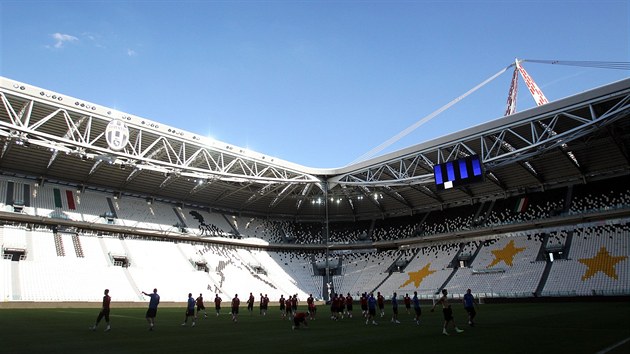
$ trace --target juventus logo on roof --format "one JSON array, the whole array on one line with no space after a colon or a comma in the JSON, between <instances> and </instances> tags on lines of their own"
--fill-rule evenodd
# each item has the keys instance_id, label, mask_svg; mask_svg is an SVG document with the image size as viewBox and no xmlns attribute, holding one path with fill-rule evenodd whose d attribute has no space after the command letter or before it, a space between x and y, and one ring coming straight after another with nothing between
<instances>
[{"instance_id":1,"label":"juventus logo on roof","mask_svg":"<svg viewBox=\"0 0 630 354\"><path fill-rule=\"evenodd\" d=\"M105 134L108 145L110 149L117 151L121 150L128 144L129 140L129 130L125 123L118 119L114 119L107 125Z\"/></svg>"}]
</instances>

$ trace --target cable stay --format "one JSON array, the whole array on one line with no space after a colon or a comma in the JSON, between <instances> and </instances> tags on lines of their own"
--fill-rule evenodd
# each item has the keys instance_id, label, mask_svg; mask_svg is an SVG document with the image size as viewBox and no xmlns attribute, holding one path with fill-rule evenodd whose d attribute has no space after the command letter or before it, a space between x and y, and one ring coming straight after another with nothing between
<instances>
[{"instance_id":1,"label":"cable stay","mask_svg":"<svg viewBox=\"0 0 630 354\"><path fill-rule=\"evenodd\" d=\"M527 62L547 64L558 65L574 66L583 67L600 68L607 69L626 70L630 70L630 62L619 62L597 61L576 61L554 60L545 60L523 59L522 62Z\"/></svg>"},{"instance_id":2,"label":"cable stay","mask_svg":"<svg viewBox=\"0 0 630 354\"><path fill-rule=\"evenodd\" d=\"M422 125L426 123L441 113L487 84L492 81L516 64L511 64L460 96L451 101L437 110L424 117L418 121L391 138L364 154L359 157L349 164L353 164L367 160L398 141Z\"/></svg>"}]
</instances>

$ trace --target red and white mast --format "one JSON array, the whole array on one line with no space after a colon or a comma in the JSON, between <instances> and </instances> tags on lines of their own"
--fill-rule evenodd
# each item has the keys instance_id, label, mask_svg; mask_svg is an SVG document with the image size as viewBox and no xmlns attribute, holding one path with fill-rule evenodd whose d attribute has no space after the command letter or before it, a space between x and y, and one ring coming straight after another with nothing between
<instances>
[{"instance_id":1,"label":"red and white mast","mask_svg":"<svg viewBox=\"0 0 630 354\"><path fill-rule=\"evenodd\" d=\"M535 102L539 106L549 102L543 93L533 79L527 72L521 64L521 60L517 59L515 61L515 69L513 74L509 92L507 102L507 106L505 115L513 114L516 110L516 105L518 86L518 73L520 73Z\"/></svg>"},{"instance_id":2,"label":"red and white mast","mask_svg":"<svg viewBox=\"0 0 630 354\"><path fill-rule=\"evenodd\" d=\"M512 77L511 83L507 100L507 105L505 113L505 117L512 114L515 113L516 109L517 102L518 80L518 69L515 67Z\"/></svg>"}]
</instances>

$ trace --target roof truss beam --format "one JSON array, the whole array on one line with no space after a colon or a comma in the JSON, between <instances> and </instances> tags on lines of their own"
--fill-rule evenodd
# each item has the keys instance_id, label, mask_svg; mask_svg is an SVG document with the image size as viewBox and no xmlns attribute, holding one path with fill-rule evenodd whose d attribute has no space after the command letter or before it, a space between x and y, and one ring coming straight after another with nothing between
<instances>
[{"instance_id":1,"label":"roof truss beam","mask_svg":"<svg viewBox=\"0 0 630 354\"><path fill-rule=\"evenodd\" d=\"M453 160L464 154L478 154L483 162L485 169L491 171L502 166L514 163L521 163L527 171L541 181L541 177L527 159L553 149L567 147L568 143L589 134L593 131L627 116L630 111L630 90L625 89L614 96L610 95L575 104L558 110L544 113L521 120L509 122L497 128L477 133L401 156L378 162L366 167L333 177L329 181L347 185L399 186L416 184L427 185L433 183L432 170L427 170L428 166ZM593 107L611 106L600 114L595 114L600 110ZM579 166L577 159L572 159L574 165Z\"/></svg>"}]
</instances>

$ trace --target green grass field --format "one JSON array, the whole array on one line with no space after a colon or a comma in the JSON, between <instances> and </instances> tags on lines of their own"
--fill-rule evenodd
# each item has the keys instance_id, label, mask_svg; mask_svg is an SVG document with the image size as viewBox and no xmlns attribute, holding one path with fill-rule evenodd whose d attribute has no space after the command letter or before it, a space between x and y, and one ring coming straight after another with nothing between
<instances>
[{"instance_id":1,"label":"green grass field","mask_svg":"<svg viewBox=\"0 0 630 354\"><path fill-rule=\"evenodd\" d=\"M239 323L233 323L225 308L221 316L216 317L210 308L208 319L199 319L196 327L182 327L184 309L164 308L159 309L155 331L149 331L144 317L145 308L118 309L113 306L111 320L112 332L104 332L104 322L95 333L88 329L98 313L98 309L0 309L0 353L250 353L254 354L273 353L542 353L597 353L625 340L630 337L630 304L623 302L602 303L487 304L479 306L476 327L466 325L465 311L457 304L453 315L465 333L448 336L441 335L442 311L430 312L428 307L423 307L423 323L417 327L403 308L400 315L401 324L391 324L389 315L379 319L377 326L366 324L356 310L354 318L335 322L328 319L329 309L319 305L317 320L309 322L309 329L292 330L290 321L280 319L278 308L271 308L267 316L250 315L241 308ZM630 341L607 352L612 353L630 353Z\"/></svg>"}]
</instances>

